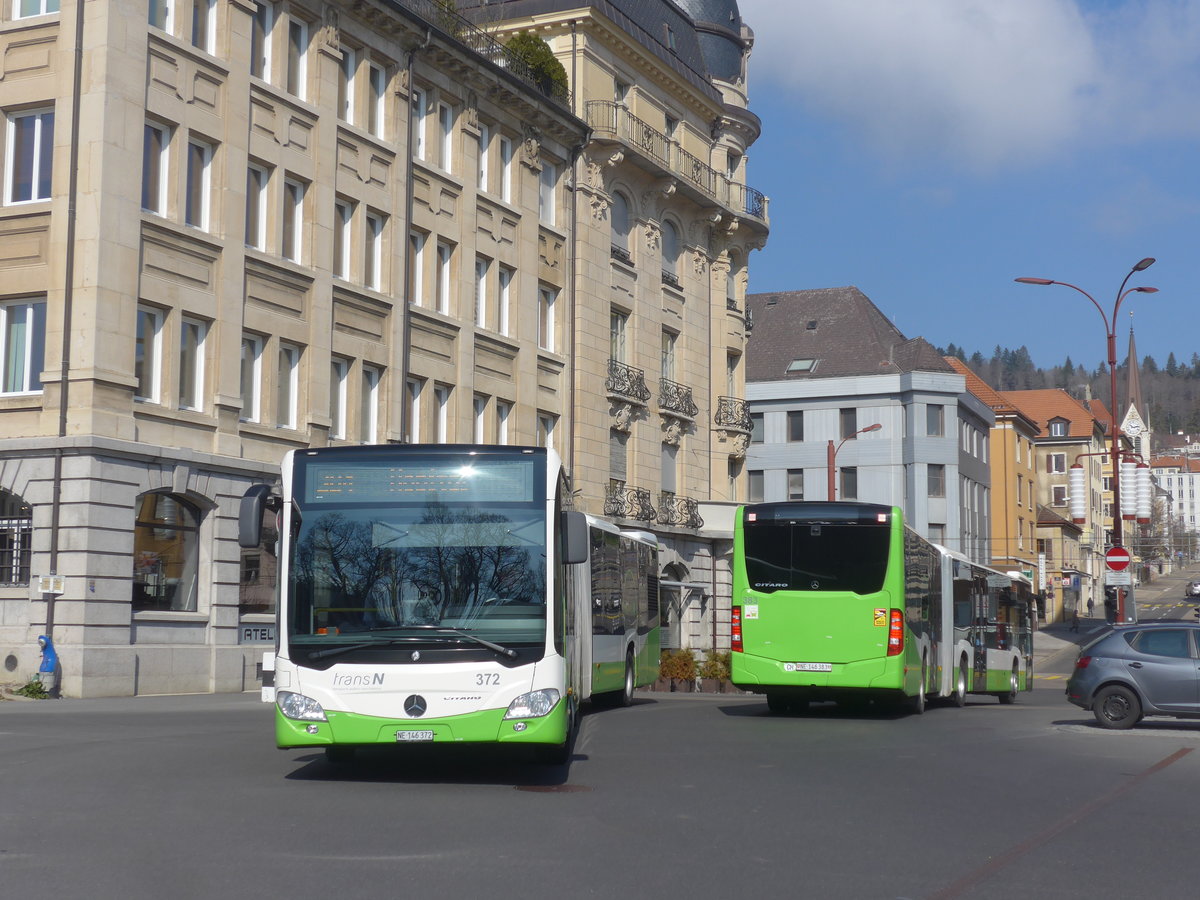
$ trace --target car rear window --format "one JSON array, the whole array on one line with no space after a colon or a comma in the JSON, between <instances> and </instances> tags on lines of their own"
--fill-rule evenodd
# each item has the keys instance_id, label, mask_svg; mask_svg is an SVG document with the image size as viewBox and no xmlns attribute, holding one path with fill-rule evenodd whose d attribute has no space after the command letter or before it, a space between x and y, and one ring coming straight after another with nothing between
<instances>
[{"instance_id":1,"label":"car rear window","mask_svg":"<svg viewBox=\"0 0 1200 900\"><path fill-rule=\"evenodd\" d=\"M1136 632L1125 636L1132 647L1142 654L1176 658L1189 658L1191 654L1187 629L1156 629Z\"/></svg>"}]
</instances>

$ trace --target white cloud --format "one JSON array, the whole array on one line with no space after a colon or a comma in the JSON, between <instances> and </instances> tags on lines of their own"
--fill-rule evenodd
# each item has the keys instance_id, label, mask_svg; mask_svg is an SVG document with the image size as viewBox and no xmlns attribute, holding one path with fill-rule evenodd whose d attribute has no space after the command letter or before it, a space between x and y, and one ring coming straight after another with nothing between
<instances>
[{"instance_id":1,"label":"white cloud","mask_svg":"<svg viewBox=\"0 0 1200 900\"><path fill-rule=\"evenodd\" d=\"M834 120L853 130L882 158L919 156L977 171L1010 168L1104 144L1135 142L1142 137L1193 136L1200 131L1200 0L1132 0L1104 3L1076 0L739 0L740 12L757 36L750 71L751 103L756 85L768 79L792 91L802 113Z\"/></svg>"}]
</instances>

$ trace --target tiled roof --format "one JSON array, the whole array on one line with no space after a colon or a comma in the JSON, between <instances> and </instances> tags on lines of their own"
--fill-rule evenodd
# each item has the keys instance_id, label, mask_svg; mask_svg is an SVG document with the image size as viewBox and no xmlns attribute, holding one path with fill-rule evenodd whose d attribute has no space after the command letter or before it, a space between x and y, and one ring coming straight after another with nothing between
<instances>
[{"instance_id":1,"label":"tiled roof","mask_svg":"<svg viewBox=\"0 0 1200 900\"><path fill-rule=\"evenodd\" d=\"M1200 473L1200 459L1178 456L1173 457L1169 456L1160 456L1151 459L1150 464L1152 468L1177 468L1183 472L1192 473Z\"/></svg>"},{"instance_id":2,"label":"tiled roof","mask_svg":"<svg viewBox=\"0 0 1200 900\"><path fill-rule=\"evenodd\" d=\"M1037 510L1038 515L1037 520L1038 527L1057 527L1071 529L1082 534L1082 527L1062 516L1050 508L1042 505L1038 505Z\"/></svg>"},{"instance_id":3,"label":"tiled roof","mask_svg":"<svg viewBox=\"0 0 1200 900\"><path fill-rule=\"evenodd\" d=\"M999 392L991 387L962 361L956 357L948 356L944 359L956 371L965 376L967 390L992 409L1000 417L1018 417L1024 420L1035 434L1039 431L1038 425Z\"/></svg>"},{"instance_id":4,"label":"tiled roof","mask_svg":"<svg viewBox=\"0 0 1200 900\"><path fill-rule=\"evenodd\" d=\"M924 338L907 339L859 289L846 287L746 295L746 307L752 323L746 354L746 381L766 381L926 371L951 373L955 371ZM814 360L811 371L787 371L795 360Z\"/></svg>"},{"instance_id":5,"label":"tiled roof","mask_svg":"<svg viewBox=\"0 0 1200 900\"><path fill-rule=\"evenodd\" d=\"M1096 421L1092 412L1063 389L1037 389L1002 392L1002 396L1037 424L1041 429L1044 436L1049 434L1048 422L1055 419L1065 419L1068 423L1068 437L1077 440L1090 440L1093 435Z\"/></svg>"}]
</instances>

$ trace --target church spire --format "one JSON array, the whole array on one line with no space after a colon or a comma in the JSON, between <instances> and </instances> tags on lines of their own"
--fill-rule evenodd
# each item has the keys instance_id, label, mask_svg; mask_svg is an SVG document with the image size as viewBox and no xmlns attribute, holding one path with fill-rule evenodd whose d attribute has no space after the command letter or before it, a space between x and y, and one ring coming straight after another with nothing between
<instances>
[{"instance_id":1,"label":"church spire","mask_svg":"<svg viewBox=\"0 0 1200 900\"><path fill-rule=\"evenodd\" d=\"M1145 410L1140 383L1140 370L1135 343L1133 324L1133 312L1130 311L1130 323L1128 361L1128 377L1127 410L1131 407L1136 409L1140 415L1145 415Z\"/></svg>"}]
</instances>

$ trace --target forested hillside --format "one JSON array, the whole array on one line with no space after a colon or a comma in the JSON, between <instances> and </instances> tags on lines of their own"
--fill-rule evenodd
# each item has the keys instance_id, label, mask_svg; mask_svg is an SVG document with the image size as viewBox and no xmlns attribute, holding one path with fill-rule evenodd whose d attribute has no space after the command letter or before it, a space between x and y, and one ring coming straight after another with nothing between
<instances>
[{"instance_id":1,"label":"forested hillside","mask_svg":"<svg viewBox=\"0 0 1200 900\"><path fill-rule=\"evenodd\" d=\"M1036 366L1024 345L1015 351L996 346L989 358L977 351L968 355L964 348L951 344L942 352L961 359L988 384L1000 391L1048 388L1063 388L1082 401L1090 388L1092 397L1102 400L1107 407L1110 401L1110 380L1106 361L1091 369L1068 358L1060 365L1045 369ZM1186 363L1180 363L1172 352L1162 366L1150 355L1143 357L1140 366L1141 389L1148 409L1141 412L1158 436L1184 431L1195 439L1200 433L1200 354L1194 353ZM1127 358L1117 366L1118 405L1123 408L1127 397Z\"/></svg>"}]
</instances>

